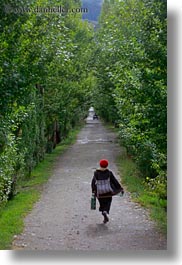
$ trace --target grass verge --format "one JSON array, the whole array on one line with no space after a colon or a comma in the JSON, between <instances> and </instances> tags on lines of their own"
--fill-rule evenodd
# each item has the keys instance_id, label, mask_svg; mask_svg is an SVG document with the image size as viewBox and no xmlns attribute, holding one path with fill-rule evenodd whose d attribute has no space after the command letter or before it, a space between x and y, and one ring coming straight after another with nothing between
<instances>
[{"instance_id":1,"label":"grass verge","mask_svg":"<svg viewBox=\"0 0 182 265\"><path fill-rule=\"evenodd\" d=\"M131 193L132 200L138 203L145 208L149 210L150 215L151 219L152 219L156 222L157 226L163 234L167 234L167 214L166 210L167 206L167 201L159 198L158 194L151 190L143 178L141 177L136 165L132 159L127 156L126 150L123 149L123 154L118 157L117 161L117 165L119 170L122 177L122 183L125 187L125 189ZM105 126L110 130L118 134L118 128L115 128L112 124L108 123L105 123Z\"/></svg>"},{"instance_id":2,"label":"grass verge","mask_svg":"<svg viewBox=\"0 0 182 265\"><path fill-rule=\"evenodd\" d=\"M28 212L30 212L35 202L40 198L40 195L44 182L45 184L53 172L56 160L69 146L75 142L77 135L80 130L80 128L72 131L64 141L56 147L56 149L50 154L46 154L45 159L33 170L30 178L22 181L18 183L17 191L17 195L2 208L0 210L0 250L11 249L12 242L15 235L19 234L23 231L24 223L23 221Z\"/></svg>"},{"instance_id":3,"label":"grass verge","mask_svg":"<svg viewBox=\"0 0 182 265\"><path fill-rule=\"evenodd\" d=\"M123 155L119 157L118 158L117 162L120 173L122 177L122 183L131 194L133 200L136 202L140 203L141 205L149 210L151 218L152 219L156 222L159 229L165 234L167 233L167 216L165 208L166 201L160 199L157 195L157 194L151 191L145 182L143 178L140 177L140 173L137 169L136 165L131 159L126 156L128 155Z\"/></svg>"}]
</instances>

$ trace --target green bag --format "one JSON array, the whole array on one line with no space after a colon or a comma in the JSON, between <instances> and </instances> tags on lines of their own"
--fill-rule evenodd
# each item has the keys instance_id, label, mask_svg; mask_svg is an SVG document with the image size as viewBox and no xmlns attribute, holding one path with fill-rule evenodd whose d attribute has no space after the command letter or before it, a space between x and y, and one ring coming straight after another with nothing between
<instances>
[{"instance_id":1,"label":"green bag","mask_svg":"<svg viewBox=\"0 0 182 265\"><path fill-rule=\"evenodd\" d=\"M94 193L93 193L91 197L91 210L96 210L96 197Z\"/></svg>"}]
</instances>

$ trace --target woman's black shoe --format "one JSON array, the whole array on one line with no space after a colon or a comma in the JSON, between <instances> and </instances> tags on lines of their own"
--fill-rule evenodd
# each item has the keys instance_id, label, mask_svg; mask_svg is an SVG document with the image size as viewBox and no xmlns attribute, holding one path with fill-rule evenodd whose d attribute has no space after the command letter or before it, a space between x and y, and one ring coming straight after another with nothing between
<instances>
[{"instance_id":1,"label":"woman's black shoe","mask_svg":"<svg viewBox=\"0 0 182 265\"><path fill-rule=\"evenodd\" d=\"M102 214L104 217L103 223L105 223L109 222L109 219L106 212L104 212L106 211L102 212Z\"/></svg>"}]
</instances>

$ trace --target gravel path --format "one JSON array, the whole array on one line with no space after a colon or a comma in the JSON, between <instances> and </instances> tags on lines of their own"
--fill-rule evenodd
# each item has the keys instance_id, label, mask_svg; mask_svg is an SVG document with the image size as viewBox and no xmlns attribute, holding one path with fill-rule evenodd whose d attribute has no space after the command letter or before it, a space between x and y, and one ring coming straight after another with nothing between
<instances>
[{"instance_id":1,"label":"gravel path","mask_svg":"<svg viewBox=\"0 0 182 265\"><path fill-rule=\"evenodd\" d=\"M15 237L13 244L13 249L32 250L133 250L155 250L166 249L166 238L158 232L154 224L150 219L147 212L137 204L131 201L130 195L127 191L123 197L117 196L113 197L110 215L110 222L106 224L102 224L103 218L98 209L98 202L96 211L90 209L90 200L91 192L90 183L94 171L98 166L98 161L102 158L107 158L110 162L109 167L118 179L120 178L115 162L116 157L122 150L115 140L115 134L106 129L99 121L88 121L78 136L76 143L72 146L62 155L59 158L53 174L45 186L40 200L35 205L33 210L25 219L25 228L23 233Z\"/></svg>"}]
</instances>

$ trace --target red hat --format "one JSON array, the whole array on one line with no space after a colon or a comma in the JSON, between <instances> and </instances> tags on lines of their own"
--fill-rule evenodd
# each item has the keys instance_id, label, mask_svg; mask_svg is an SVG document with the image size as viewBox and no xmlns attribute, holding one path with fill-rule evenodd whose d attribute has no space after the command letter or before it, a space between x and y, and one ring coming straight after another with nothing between
<instances>
[{"instance_id":1,"label":"red hat","mask_svg":"<svg viewBox=\"0 0 182 265\"><path fill-rule=\"evenodd\" d=\"M108 166L108 160L104 159L103 159L101 160L100 161L100 167L105 168Z\"/></svg>"}]
</instances>

